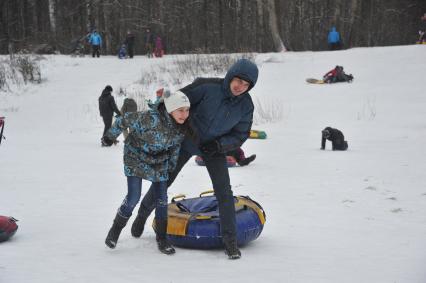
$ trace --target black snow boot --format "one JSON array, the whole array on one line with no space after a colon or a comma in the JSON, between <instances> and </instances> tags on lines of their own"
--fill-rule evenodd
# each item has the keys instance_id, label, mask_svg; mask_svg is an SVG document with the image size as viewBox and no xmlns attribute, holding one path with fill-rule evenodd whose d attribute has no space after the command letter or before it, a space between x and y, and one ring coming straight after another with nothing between
<instances>
[{"instance_id":1,"label":"black snow boot","mask_svg":"<svg viewBox=\"0 0 426 283\"><path fill-rule=\"evenodd\" d=\"M126 225L129 218L123 217L118 212L113 222L111 229L110 229L106 238L105 243L109 248L114 249L118 240L119 237L122 230Z\"/></svg>"},{"instance_id":2,"label":"black snow boot","mask_svg":"<svg viewBox=\"0 0 426 283\"><path fill-rule=\"evenodd\" d=\"M241 257L241 253L237 246L237 244L236 239L227 239L229 240L224 240L225 254L227 254L229 259L238 259Z\"/></svg>"},{"instance_id":3,"label":"black snow boot","mask_svg":"<svg viewBox=\"0 0 426 283\"><path fill-rule=\"evenodd\" d=\"M172 245L168 242L167 237L166 230L167 232L167 220L155 219L156 223L155 228L156 226L156 239L158 247L158 248L161 252L165 254L170 255L175 253L175 250Z\"/></svg>"},{"instance_id":4,"label":"black snow boot","mask_svg":"<svg viewBox=\"0 0 426 283\"><path fill-rule=\"evenodd\" d=\"M148 214L141 203L140 209L139 207L138 213L133 223L131 228L131 232L132 236L137 238L141 237L142 234L144 230L144 226L149 215L149 212Z\"/></svg>"},{"instance_id":5,"label":"black snow boot","mask_svg":"<svg viewBox=\"0 0 426 283\"><path fill-rule=\"evenodd\" d=\"M255 160L256 156L256 154L254 154L248 157L249 158L244 159L237 163L241 166L245 166L249 164L250 163Z\"/></svg>"}]
</instances>

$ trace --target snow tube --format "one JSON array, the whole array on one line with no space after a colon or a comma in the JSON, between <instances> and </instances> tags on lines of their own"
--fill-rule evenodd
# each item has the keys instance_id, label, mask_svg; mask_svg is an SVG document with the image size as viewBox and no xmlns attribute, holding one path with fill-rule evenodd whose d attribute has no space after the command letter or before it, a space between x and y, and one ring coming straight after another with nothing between
<instances>
[{"instance_id":1,"label":"snow tube","mask_svg":"<svg viewBox=\"0 0 426 283\"><path fill-rule=\"evenodd\" d=\"M222 238L220 232L220 224L217 199L214 195L204 196L214 191L200 193L200 197L185 199L184 194L174 197L168 207L168 222L167 233L169 241L176 246L188 248L205 249L218 248L223 247ZM238 245L243 245L258 238L262 231L266 218L263 208L256 202L247 196L235 196L235 203L237 234L237 241Z\"/></svg>"},{"instance_id":2,"label":"snow tube","mask_svg":"<svg viewBox=\"0 0 426 283\"><path fill-rule=\"evenodd\" d=\"M12 217L0 216L0 242L3 242L7 240L13 236L16 232L18 228L18 226L16 223L17 219L16 219Z\"/></svg>"},{"instance_id":3,"label":"snow tube","mask_svg":"<svg viewBox=\"0 0 426 283\"><path fill-rule=\"evenodd\" d=\"M267 137L267 135L265 131L255 130L250 130L250 133L249 138L254 139L266 139Z\"/></svg>"},{"instance_id":4,"label":"snow tube","mask_svg":"<svg viewBox=\"0 0 426 283\"><path fill-rule=\"evenodd\" d=\"M237 163L234 157L230 156L227 156L227 166L230 167L235 167ZM196 156L195 161L197 165L201 166L205 166L205 164L201 156Z\"/></svg>"}]
</instances>

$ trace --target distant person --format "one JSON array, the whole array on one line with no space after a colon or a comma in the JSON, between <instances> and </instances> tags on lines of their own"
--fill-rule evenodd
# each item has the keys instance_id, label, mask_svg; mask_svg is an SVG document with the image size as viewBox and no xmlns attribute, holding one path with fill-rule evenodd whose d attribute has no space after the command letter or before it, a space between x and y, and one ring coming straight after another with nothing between
<instances>
[{"instance_id":1,"label":"distant person","mask_svg":"<svg viewBox=\"0 0 426 283\"><path fill-rule=\"evenodd\" d=\"M96 28L90 35L88 40L91 45L92 49L92 57L95 57L95 54L99 59L100 55L100 51L102 44L102 39L100 35L97 31Z\"/></svg>"},{"instance_id":2,"label":"distant person","mask_svg":"<svg viewBox=\"0 0 426 283\"><path fill-rule=\"evenodd\" d=\"M154 55L156 57L162 57L164 53L162 40L160 36L157 36L155 40L155 44Z\"/></svg>"},{"instance_id":3,"label":"distant person","mask_svg":"<svg viewBox=\"0 0 426 283\"><path fill-rule=\"evenodd\" d=\"M421 44L425 44L426 42L426 31L421 31L420 29L419 34L419 38L418 43Z\"/></svg>"},{"instance_id":4,"label":"distant person","mask_svg":"<svg viewBox=\"0 0 426 283\"><path fill-rule=\"evenodd\" d=\"M131 98L125 98L123 102L123 104L120 110L120 111L124 117L127 113L137 112L137 104L135 100ZM128 135L128 129L126 128L127 129L123 129L123 135L124 139L126 139Z\"/></svg>"},{"instance_id":5,"label":"distant person","mask_svg":"<svg viewBox=\"0 0 426 283\"><path fill-rule=\"evenodd\" d=\"M104 243L110 248L115 248L121 231L126 225L141 196L142 186L142 179L152 182L151 187L153 194L153 205L155 209L155 229L158 248L163 254L172 255L176 251L167 239L168 214L167 182L177 165L180 148L188 126L186 122L189 115L190 102L187 96L179 91L172 93L167 91L164 95L164 101L154 104L150 110L132 113L117 118L113 126L104 137L104 141L109 147L121 133L123 129L130 128L131 130L124 146L124 172L127 178L127 194L117 212L115 218Z\"/></svg>"},{"instance_id":6,"label":"distant person","mask_svg":"<svg viewBox=\"0 0 426 283\"><path fill-rule=\"evenodd\" d=\"M322 134L321 143L321 150L325 150L326 143L326 139L332 142L332 150L343 150L341 151L347 150L348 146L348 142L344 140L344 136L342 132L340 130L333 128L329 127L327 127L320 133Z\"/></svg>"},{"instance_id":7,"label":"distant person","mask_svg":"<svg viewBox=\"0 0 426 283\"><path fill-rule=\"evenodd\" d=\"M256 154L252 154L251 156L247 157L246 157L244 152L241 147L240 147L236 149L228 152L226 154L227 156L231 156L234 157L237 162L240 166L245 166L255 160L256 156Z\"/></svg>"},{"instance_id":8,"label":"distant person","mask_svg":"<svg viewBox=\"0 0 426 283\"><path fill-rule=\"evenodd\" d=\"M337 32L335 27L333 26L330 31L328 35L328 40L329 50L337 50L341 49L341 38L339 32Z\"/></svg>"},{"instance_id":9,"label":"distant person","mask_svg":"<svg viewBox=\"0 0 426 283\"><path fill-rule=\"evenodd\" d=\"M150 30L151 29L146 29L146 31L144 37L144 43L146 55L150 58L153 56L153 51L154 37Z\"/></svg>"},{"instance_id":10,"label":"distant person","mask_svg":"<svg viewBox=\"0 0 426 283\"><path fill-rule=\"evenodd\" d=\"M354 78L352 74L347 75L344 71L344 70L343 66L341 66L337 65L335 68L326 73L323 77L323 81L326 83L346 82L352 82L352 81Z\"/></svg>"},{"instance_id":11,"label":"distant person","mask_svg":"<svg viewBox=\"0 0 426 283\"><path fill-rule=\"evenodd\" d=\"M82 36L84 37L75 38L71 43L71 55L74 56L84 56L84 38L87 36Z\"/></svg>"},{"instance_id":12,"label":"distant person","mask_svg":"<svg viewBox=\"0 0 426 283\"><path fill-rule=\"evenodd\" d=\"M114 112L118 115L120 116L121 114L115 102L115 100L111 93L112 93L113 89L110 85L107 85L102 92L102 93L98 100L99 102L99 107L100 115L103 119L104 125L104 129L102 137L104 137L108 130L111 128L113 117ZM105 145L102 141L102 146L106 146Z\"/></svg>"},{"instance_id":13,"label":"distant person","mask_svg":"<svg viewBox=\"0 0 426 283\"><path fill-rule=\"evenodd\" d=\"M121 59L125 59L127 55L127 51L126 46L124 43L120 48L118 54L118 58Z\"/></svg>"},{"instance_id":14,"label":"distant person","mask_svg":"<svg viewBox=\"0 0 426 283\"><path fill-rule=\"evenodd\" d=\"M129 58L133 58L134 54L134 48L135 36L130 30L128 31L127 32L126 38L125 40L125 44L127 48L127 51Z\"/></svg>"}]
</instances>

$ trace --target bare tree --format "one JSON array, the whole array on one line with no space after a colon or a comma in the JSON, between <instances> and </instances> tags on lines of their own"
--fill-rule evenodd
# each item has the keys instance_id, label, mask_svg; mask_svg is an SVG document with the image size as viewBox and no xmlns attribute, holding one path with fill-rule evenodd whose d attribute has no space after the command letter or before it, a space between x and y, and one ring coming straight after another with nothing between
<instances>
[{"instance_id":1,"label":"bare tree","mask_svg":"<svg viewBox=\"0 0 426 283\"><path fill-rule=\"evenodd\" d=\"M260 0L253 1L241 0L177 0L171 1L154 0L1 0L0 5L0 53L8 53L8 47L11 42L16 50L43 43L54 43L60 51L66 53L70 51L70 43L76 38L82 38L95 27L100 31L104 39L104 52L112 55L124 39L128 28L136 35L135 54L144 54L143 38L146 28L150 28L154 34L159 35L164 39L168 53L214 52L264 52L288 50L323 50L327 48L327 34L331 26L336 26L344 41L345 47L410 44L416 42L418 30L422 28L420 18L426 9L426 0L373 0L369 1L357 0Z\"/></svg>"}]
</instances>

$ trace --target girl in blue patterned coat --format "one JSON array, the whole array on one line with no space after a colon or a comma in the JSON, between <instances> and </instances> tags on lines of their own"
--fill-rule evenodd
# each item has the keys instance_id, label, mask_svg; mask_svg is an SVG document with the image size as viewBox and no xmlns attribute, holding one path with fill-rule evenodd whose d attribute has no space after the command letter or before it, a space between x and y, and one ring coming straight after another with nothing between
<instances>
[{"instance_id":1,"label":"girl in blue patterned coat","mask_svg":"<svg viewBox=\"0 0 426 283\"><path fill-rule=\"evenodd\" d=\"M125 140L124 151L124 172L127 177L128 191L118 211L105 241L106 245L111 248L115 247L121 231L125 226L141 196L142 184L142 179L151 181L154 188L156 210L155 215L156 238L159 250L166 254L172 254L176 251L168 242L166 238L167 222L167 182L169 178L169 173L175 169L181 144L184 138L187 127L186 123L189 113L190 102L185 94L179 91L172 93L165 91L163 99L151 106L150 110L142 112L133 112L117 118L114 124L103 139L103 143L110 146L117 137L121 134L124 129L129 129L129 134Z\"/></svg>"}]
</instances>

